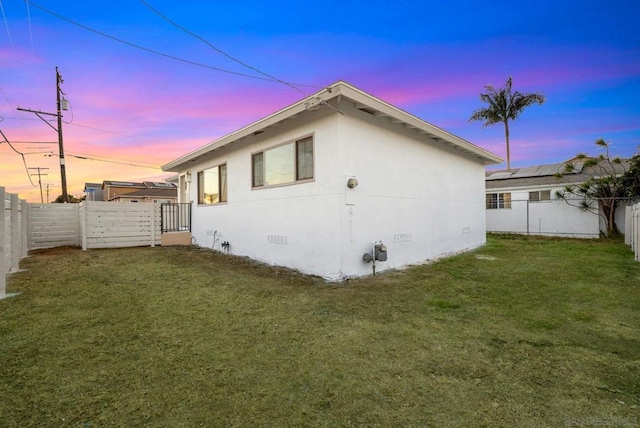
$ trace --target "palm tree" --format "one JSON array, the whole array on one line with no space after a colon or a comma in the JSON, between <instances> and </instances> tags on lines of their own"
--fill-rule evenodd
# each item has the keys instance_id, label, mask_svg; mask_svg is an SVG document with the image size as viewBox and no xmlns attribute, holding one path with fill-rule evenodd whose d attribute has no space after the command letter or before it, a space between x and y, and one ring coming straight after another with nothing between
<instances>
[{"instance_id":1,"label":"palm tree","mask_svg":"<svg viewBox=\"0 0 640 428\"><path fill-rule=\"evenodd\" d=\"M522 112L527 107L533 104L543 104L545 100L545 96L540 93L521 93L517 91L512 94L512 78L509 77L505 86L497 90L493 86L489 85L485 86L487 93L480 93L480 100L489 105L486 107L482 107L474 111L469 121L484 121L483 126L488 126L503 122L505 129L507 164L507 169L510 169L509 120L515 120Z\"/></svg>"}]
</instances>

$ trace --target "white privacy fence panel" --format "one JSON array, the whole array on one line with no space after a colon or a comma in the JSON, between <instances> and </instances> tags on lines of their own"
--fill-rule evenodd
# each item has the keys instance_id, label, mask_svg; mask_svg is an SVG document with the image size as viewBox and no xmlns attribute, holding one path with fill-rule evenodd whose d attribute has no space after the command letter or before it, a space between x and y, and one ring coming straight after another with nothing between
<instances>
[{"instance_id":1,"label":"white privacy fence panel","mask_svg":"<svg viewBox=\"0 0 640 428\"><path fill-rule=\"evenodd\" d=\"M634 252L635 260L640 262L640 203L627 207L626 208L626 212L625 227L626 225L625 243L630 246Z\"/></svg>"},{"instance_id":2,"label":"white privacy fence panel","mask_svg":"<svg viewBox=\"0 0 640 428\"><path fill-rule=\"evenodd\" d=\"M6 296L6 274L18 271L20 259L27 256L27 250L65 246L81 246L85 249L145 246L155 246L161 244L161 213L160 204L152 203L119 203L96 201L86 201L81 204L29 204L19 199L17 195L6 193L4 188L0 186L0 299Z\"/></svg>"},{"instance_id":3,"label":"white privacy fence panel","mask_svg":"<svg viewBox=\"0 0 640 428\"><path fill-rule=\"evenodd\" d=\"M96 201L84 201L80 206L80 215L82 242L83 249L110 248L141 246L153 246L160 245L161 237L160 205L155 203L119 203Z\"/></svg>"},{"instance_id":4,"label":"white privacy fence panel","mask_svg":"<svg viewBox=\"0 0 640 428\"><path fill-rule=\"evenodd\" d=\"M17 195L6 193L4 188L0 186L0 207L2 212L0 214L0 299L6 296L6 274L18 271L20 259L27 255L26 223L26 218L25 213L27 205L25 201L19 199Z\"/></svg>"},{"instance_id":5,"label":"white privacy fence panel","mask_svg":"<svg viewBox=\"0 0 640 428\"><path fill-rule=\"evenodd\" d=\"M29 205L28 212L29 224L28 228L29 244L29 249L34 249L58 247L63 246L79 246L81 242L80 235L79 212L79 208L78 204L37 204L33 203Z\"/></svg>"}]
</instances>

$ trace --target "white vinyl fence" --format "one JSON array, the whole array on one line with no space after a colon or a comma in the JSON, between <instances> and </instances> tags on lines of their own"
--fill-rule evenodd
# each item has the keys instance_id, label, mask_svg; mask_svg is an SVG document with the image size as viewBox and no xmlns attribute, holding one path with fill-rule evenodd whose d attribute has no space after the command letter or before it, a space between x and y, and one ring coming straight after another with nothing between
<instances>
[{"instance_id":1,"label":"white vinyl fence","mask_svg":"<svg viewBox=\"0 0 640 428\"><path fill-rule=\"evenodd\" d=\"M4 187L0 187L0 202L2 209L0 217L0 299L6 296L6 274L18 271L20 259L27 256L28 250L66 246L82 246L83 250L101 248L115 248L141 246L155 246L161 244L161 211L160 204L152 203L119 203L96 201L86 201L80 204L30 204L18 198L18 195L6 193Z\"/></svg>"},{"instance_id":2,"label":"white vinyl fence","mask_svg":"<svg viewBox=\"0 0 640 428\"><path fill-rule=\"evenodd\" d=\"M27 255L27 249L25 211L27 204L24 200L20 200L18 195L6 193L4 187L0 187L0 206L3 210L0 214L0 299L6 297L6 274L18 271L20 259Z\"/></svg>"},{"instance_id":3,"label":"white vinyl fence","mask_svg":"<svg viewBox=\"0 0 640 428\"><path fill-rule=\"evenodd\" d=\"M160 204L152 203L120 203L96 201L86 201L80 204L80 215L81 243L83 250L99 248L116 248L140 246L152 246L160 245L161 239L161 221Z\"/></svg>"},{"instance_id":4,"label":"white vinyl fence","mask_svg":"<svg viewBox=\"0 0 640 428\"><path fill-rule=\"evenodd\" d=\"M78 246L80 242L79 215L79 204L40 204L32 203L27 205L28 231L28 248L32 249L49 248L63 246Z\"/></svg>"},{"instance_id":5,"label":"white vinyl fence","mask_svg":"<svg viewBox=\"0 0 640 428\"><path fill-rule=\"evenodd\" d=\"M630 246L634 252L635 258L636 261L640 261L640 203L626 207L626 225L625 243Z\"/></svg>"}]
</instances>

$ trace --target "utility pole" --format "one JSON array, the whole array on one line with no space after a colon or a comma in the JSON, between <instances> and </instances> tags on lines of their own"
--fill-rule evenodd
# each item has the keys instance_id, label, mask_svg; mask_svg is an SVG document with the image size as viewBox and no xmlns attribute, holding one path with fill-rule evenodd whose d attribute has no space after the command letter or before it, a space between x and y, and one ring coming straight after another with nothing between
<instances>
[{"instance_id":1,"label":"utility pole","mask_svg":"<svg viewBox=\"0 0 640 428\"><path fill-rule=\"evenodd\" d=\"M61 90L60 85L64 83L62 77L59 72L56 66L56 84L57 106L58 137L59 147L60 170L62 186L62 199L65 204L68 200L67 189L66 172L65 159L64 155L63 142L62 125L61 102Z\"/></svg>"},{"instance_id":2,"label":"utility pole","mask_svg":"<svg viewBox=\"0 0 640 428\"><path fill-rule=\"evenodd\" d=\"M51 202L50 201L50 186L52 186L52 184L48 183L47 182L46 187L47 203Z\"/></svg>"},{"instance_id":3,"label":"utility pole","mask_svg":"<svg viewBox=\"0 0 640 428\"><path fill-rule=\"evenodd\" d=\"M38 177L38 182L40 190L41 199L41 203L44 203L43 192L42 187L41 176L43 175L47 176L49 174L44 173L44 174L40 171L48 170L49 168L34 167L30 167L29 170L37 170L37 173L31 174L33 176L37 175Z\"/></svg>"},{"instance_id":4,"label":"utility pole","mask_svg":"<svg viewBox=\"0 0 640 428\"><path fill-rule=\"evenodd\" d=\"M65 95L62 91L60 85L64 82L56 66L56 113L50 113L37 110L25 109L18 107L17 110L21 111L25 111L33 113L41 119L45 123L57 132L58 136L59 151L60 169L62 192L62 198L64 203L68 202L66 174L65 160L63 144L62 123L62 110L67 110L67 100L61 97L61 95ZM40 115L57 116L57 129L49 122Z\"/></svg>"}]
</instances>

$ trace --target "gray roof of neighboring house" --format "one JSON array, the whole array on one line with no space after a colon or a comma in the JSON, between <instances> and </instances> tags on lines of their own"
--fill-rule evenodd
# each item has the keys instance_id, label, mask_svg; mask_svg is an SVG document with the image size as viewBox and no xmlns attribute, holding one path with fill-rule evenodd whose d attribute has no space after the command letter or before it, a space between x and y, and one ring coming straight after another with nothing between
<instances>
[{"instance_id":1,"label":"gray roof of neighboring house","mask_svg":"<svg viewBox=\"0 0 640 428\"><path fill-rule=\"evenodd\" d=\"M85 185L84 189L85 191L88 189L99 189L102 187L102 183L90 183L86 182Z\"/></svg>"},{"instance_id":2,"label":"gray roof of neighboring house","mask_svg":"<svg viewBox=\"0 0 640 428\"><path fill-rule=\"evenodd\" d=\"M145 183L138 182L116 181L107 180L103 181L103 187L105 186L126 187L141 188L145 188L147 187L143 184Z\"/></svg>"},{"instance_id":3,"label":"gray roof of neighboring house","mask_svg":"<svg viewBox=\"0 0 640 428\"><path fill-rule=\"evenodd\" d=\"M177 189L177 183L155 182L148 181L142 182L113 181L108 180L104 180L103 185L97 185L100 186L129 187L127 188L153 189L155 188L160 189Z\"/></svg>"},{"instance_id":4,"label":"gray roof of neighboring house","mask_svg":"<svg viewBox=\"0 0 640 428\"><path fill-rule=\"evenodd\" d=\"M623 159L621 164L613 164L613 169L606 162L594 167L584 167L584 162L574 159L568 161L559 163L535 166L506 170L486 171L485 175L486 185L486 189L516 188L538 186L560 185L582 183L591 177L609 173L614 170L616 174L623 174L628 167L629 160ZM564 173L564 165L572 162L574 169L574 173ZM562 177L560 178L555 175L562 172Z\"/></svg>"},{"instance_id":5,"label":"gray roof of neighboring house","mask_svg":"<svg viewBox=\"0 0 640 428\"><path fill-rule=\"evenodd\" d=\"M111 199L124 198L135 198L152 197L169 198L173 198L177 197L177 188L170 189L151 188L147 188L124 194L119 194Z\"/></svg>"}]
</instances>

